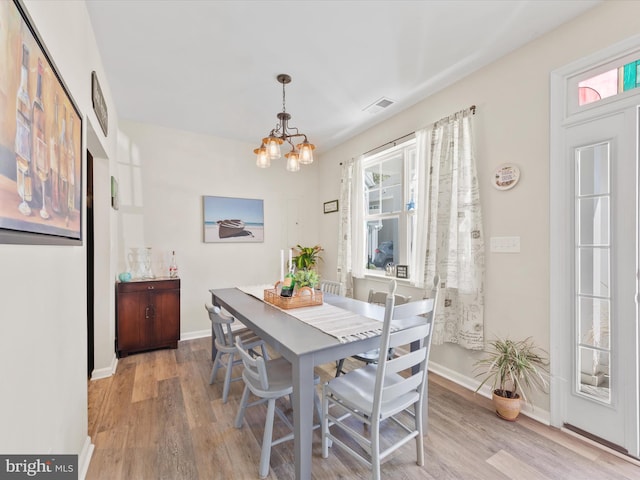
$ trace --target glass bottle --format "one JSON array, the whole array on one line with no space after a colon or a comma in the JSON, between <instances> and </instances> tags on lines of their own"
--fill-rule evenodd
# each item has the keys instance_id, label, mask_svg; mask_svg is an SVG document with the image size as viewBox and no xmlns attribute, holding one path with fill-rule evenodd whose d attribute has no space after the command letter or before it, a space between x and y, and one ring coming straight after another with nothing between
<instances>
[{"instance_id":1,"label":"glass bottle","mask_svg":"<svg viewBox=\"0 0 640 480\"><path fill-rule=\"evenodd\" d=\"M21 79L17 94L16 131L15 141L16 163L17 169L16 184L18 192L22 200L18 207L19 211L26 216L31 215L31 209L28 203L32 198L27 199L26 178L29 174L31 158L31 107L29 95L29 78L28 74L29 58L29 51L26 45L22 44ZM31 181L29 178L29 197L31 197Z\"/></svg>"},{"instance_id":2,"label":"glass bottle","mask_svg":"<svg viewBox=\"0 0 640 480\"><path fill-rule=\"evenodd\" d=\"M169 267L169 277L172 278L177 278L178 276L178 268L176 258L175 251L172 251L172 256Z\"/></svg>"},{"instance_id":3,"label":"glass bottle","mask_svg":"<svg viewBox=\"0 0 640 480\"><path fill-rule=\"evenodd\" d=\"M293 295L295 284L295 278L292 269L290 269L285 276L280 295L283 297L292 297Z\"/></svg>"},{"instance_id":4,"label":"glass bottle","mask_svg":"<svg viewBox=\"0 0 640 480\"><path fill-rule=\"evenodd\" d=\"M45 130L45 114L42 99L42 83L44 70L41 59L39 57L38 62L37 85L36 96L33 103L32 114L33 161L37 175L40 181L39 188L34 189L38 199L42 201L40 212L41 218L46 219L51 218L46 208L46 190L45 186L49 176L49 158L47 154Z\"/></svg>"},{"instance_id":5,"label":"glass bottle","mask_svg":"<svg viewBox=\"0 0 640 480\"><path fill-rule=\"evenodd\" d=\"M59 122L59 103L58 96L56 93L54 104L54 111L53 130L51 134L49 143L50 149L50 164L51 168L50 177L50 194L52 210L56 213L60 213L59 194Z\"/></svg>"}]
</instances>

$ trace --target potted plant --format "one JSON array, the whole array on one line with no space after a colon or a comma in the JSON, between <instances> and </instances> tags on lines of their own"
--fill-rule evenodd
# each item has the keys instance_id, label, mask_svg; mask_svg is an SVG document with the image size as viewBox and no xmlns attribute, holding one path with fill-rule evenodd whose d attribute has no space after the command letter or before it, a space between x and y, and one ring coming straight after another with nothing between
<instances>
[{"instance_id":1,"label":"potted plant","mask_svg":"<svg viewBox=\"0 0 640 480\"><path fill-rule=\"evenodd\" d=\"M297 270L308 270L315 269L317 262L321 260L320 253L324 250L319 244L312 247L303 247L300 245L296 245L297 253L298 254L291 258Z\"/></svg>"},{"instance_id":2,"label":"potted plant","mask_svg":"<svg viewBox=\"0 0 640 480\"><path fill-rule=\"evenodd\" d=\"M548 365L547 354L536 346L530 336L524 340L516 341L508 339L497 339L491 342L487 356L475 363L476 370L482 370L475 376L484 376L482 383L477 387L476 392L487 382L492 381L492 398L497 415L509 421L515 421L520 412L520 396L527 402L526 391L537 389L544 391L548 385L546 378Z\"/></svg>"},{"instance_id":3,"label":"potted plant","mask_svg":"<svg viewBox=\"0 0 640 480\"><path fill-rule=\"evenodd\" d=\"M313 290L319 283L319 276L316 270L317 262L321 260L320 253L324 250L319 244L312 247L303 247L300 245L296 245L297 254L291 258L295 268L295 282L296 288L309 287Z\"/></svg>"}]
</instances>

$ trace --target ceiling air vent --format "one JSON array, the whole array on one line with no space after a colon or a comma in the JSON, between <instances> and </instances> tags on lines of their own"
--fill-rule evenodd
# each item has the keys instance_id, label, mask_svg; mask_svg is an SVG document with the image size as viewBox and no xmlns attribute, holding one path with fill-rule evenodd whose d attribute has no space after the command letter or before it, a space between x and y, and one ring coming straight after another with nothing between
<instances>
[{"instance_id":1,"label":"ceiling air vent","mask_svg":"<svg viewBox=\"0 0 640 480\"><path fill-rule=\"evenodd\" d=\"M371 114L375 114L395 103L394 101L384 97L382 97L370 105L363 109Z\"/></svg>"}]
</instances>

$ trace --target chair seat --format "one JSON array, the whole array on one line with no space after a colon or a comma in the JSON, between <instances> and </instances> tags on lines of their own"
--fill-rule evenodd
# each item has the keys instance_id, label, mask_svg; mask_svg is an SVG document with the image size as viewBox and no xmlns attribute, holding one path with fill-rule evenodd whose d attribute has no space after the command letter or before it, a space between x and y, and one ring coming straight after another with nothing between
<instances>
[{"instance_id":1,"label":"chair seat","mask_svg":"<svg viewBox=\"0 0 640 480\"><path fill-rule=\"evenodd\" d=\"M327 387L328 392L339 398L341 403L370 416L373 406L376 377L378 366L373 363L349 372L328 382ZM419 395L413 391L394 398L388 401L382 401L381 408L381 417L385 418L403 410L413 404L418 400ZM385 375L384 385L389 386L402 382L404 378L397 374L393 373Z\"/></svg>"},{"instance_id":2,"label":"chair seat","mask_svg":"<svg viewBox=\"0 0 640 480\"><path fill-rule=\"evenodd\" d=\"M292 364L282 357L275 358L277 359L268 360L265 364L269 381L269 386L268 391L262 388L258 379L248 375L243 375L244 381L254 395L264 398L277 398L291 394L293 390L292 381ZM320 380L320 376L314 375L314 383L319 384ZM246 346L243 341L243 345Z\"/></svg>"}]
</instances>

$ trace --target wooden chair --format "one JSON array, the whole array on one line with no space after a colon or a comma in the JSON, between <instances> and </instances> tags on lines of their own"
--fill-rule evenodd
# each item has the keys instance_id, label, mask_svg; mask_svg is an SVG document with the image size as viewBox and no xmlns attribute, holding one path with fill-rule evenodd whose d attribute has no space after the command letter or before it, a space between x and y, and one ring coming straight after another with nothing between
<instances>
[{"instance_id":1,"label":"wooden chair","mask_svg":"<svg viewBox=\"0 0 640 480\"><path fill-rule=\"evenodd\" d=\"M214 383L218 369L222 367L226 369L223 390L223 403L227 402L231 382L241 380L241 376L232 378L232 370L234 366L242 364L242 360L234 358L237 351L234 342L234 336L240 336L247 348L251 349L252 354L257 355L256 348L260 348L262 356L268 359L268 355L264 341L258 337L250 330L245 327L238 329L232 329L232 325L235 321L234 317L222 311L220 308L205 304L212 326L212 330L216 352L210 377L210 384Z\"/></svg>"},{"instance_id":2,"label":"wooden chair","mask_svg":"<svg viewBox=\"0 0 640 480\"><path fill-rule=\"evenodd\" d=\"M272 447L286 441L293 439L293 426L286 416L276 405L276 400L282 397L291 397L293 390L292 365L282 357L270 360L260 357L253 357L240 337L236 337L236 348L244 364L242 377L245 383L245 387L235 421L235 428L241 428L246 408L266 402L267 408L259 468L260 478L265 478L269 472L270 456ZM273 430L274 418L276 414L289 428L292 432L278 439L273 440ZM320 403L317 393L314 388L314 402L319 419L321 417ZM250 392L259 399L249 404ZM320 379L316 374L314 378L314 383L319 385Z\"/></svg>"},{"instance_id":3,"label":"wooden chair","mask_svg":"<svg viewBox=\"0 0 640 480\"><path fill-rule=\"evenodd\" d=\"M350 357L368 364L371 363L378 363L380 353L379 349L375 349ZM384 306L386 302L387 293L382 291L374 291L372 288L369 292L368 303L378 304ZM411 300L411 296L405 296L398 294L394 294L396 305L401 305L407 303ZM338 361L336 369L336 377L337 377L344 373L343 369L345 358ZM393 354L393 350L388 352L388 357L392 358Z\"/></svg>"},{"instance_id":4,"label":"wooden chair","mask_svg":"<svg viewBox=\"0 0 640 480\"><path fill-rule=\"evenodd\" d=\"M395 307L395 280L391 281L385 308L385 317L380 346L381 351L418 341L421 347L411 352L406 352L392 359L382 356L377 364L369 364L330 381L323 386L322 397L322 456L327 459L329 446L338 445L355 458L371 468L373 480L380 480L380 461L415 437L416 443L417 465L424 466L423 435L423 404L426 398L427 368L433 324L433 312L431 305L436 308L439 280L436 276L432 292L433 302L424 299ZM426 314L425 323L412 331L399 331L390 336L392 320L403 318ZM404 433L399 439L396 430L388 432L394 435L388 447L382 450L380 440L381 423L391 419ZM360 421L367 425L364 431L358 426ZM340 429L340 435L331 432Z\"/></svg>"},{"instance_id":5,"label":"wooden chair","mask_svg":"<svg viewBox=\"0 0 640 480\"><path fill-rule=\"evenodd\" d=\"M325 280L320 280L320 290L324 293L329 293L337 295L342 295L342 285L340 282Z\"/></svg>"}]
</instances>

